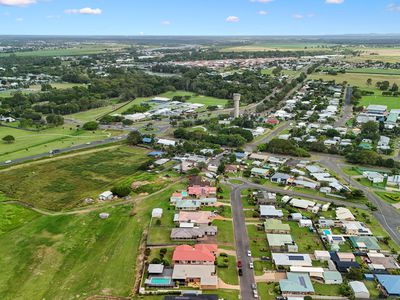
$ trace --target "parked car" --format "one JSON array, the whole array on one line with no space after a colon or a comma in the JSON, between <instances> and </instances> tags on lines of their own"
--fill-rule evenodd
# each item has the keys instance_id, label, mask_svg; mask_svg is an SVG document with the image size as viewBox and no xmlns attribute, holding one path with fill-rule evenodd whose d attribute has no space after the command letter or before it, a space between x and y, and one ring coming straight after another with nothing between
<instances>
[{"instance_id":1,"label":"parked car","mask_svg":"<svg viewBox=\"0 0 400 300\"><path fill-rule=\"evenodd\" d=\"M241 275L242 277L243 273L242 269L238 269L238 273L240 277Z\"/></svg>"},{"instance_id":2,"label":"parked car","mask_svg":"<svg viewBox=\"0 0 400 300\"><path fill-rule=\"evenodd\" d=\"M249 262L249 268L252 269L254 268L254 266L253 262Z\"/></svg>"},{"instance_id":3,"label":"parked car","mask_svg":"<svg viewBox=\"0 0 400 300\"><path fill-rule=\"evenodd\" d=\"M240 268L242 267L242 265L241 261L237 261L237 267Z\"/></svg>"},{"instance_id":4,"label":"parked car","mask_svg":"<svg viewBox=\"0 0 400 300\"><path fill-rule=\"evenodd\" d=\"M252 254L250 250L247 251L247 256L250 257L252 256Z\"/></svg>"}]
</instances>

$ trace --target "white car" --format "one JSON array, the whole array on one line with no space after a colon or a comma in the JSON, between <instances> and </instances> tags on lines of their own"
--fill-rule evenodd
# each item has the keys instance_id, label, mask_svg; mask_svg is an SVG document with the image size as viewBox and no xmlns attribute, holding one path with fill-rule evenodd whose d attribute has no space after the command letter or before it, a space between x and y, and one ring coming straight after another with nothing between
<instances>
[{"instance_id":1,"label":"white car","mask_svg":"<svg viewBox=\"0 0 400 300\"><path fill-rule=\"evenodd\" d=\"M258 295L257 291L253 290L253 297L256 299L258 299Z\"/></svg>"},{"instance_id":2,"label":"white car","mask_svg":"<svg viewBox=\"0 0 400 300\"><path fill-rule=\"evenodd\" d=\"M253 262L250 262L249 264L249 268L252 269L254 268L254 266Z\"/></svg>"},{"instance_id":3,"label":"white car","mask_svg":"<svg viewBox=\"0 0 400 300\"><path fill-rule=\"evenodd\" d=\"M9 164L13 162L11 160L7 160L6 162L5 160L5 164Z\"/></svg>"},{"instance_id":4,"label":"white car","mask_svg":"<svg viewBox=\"0 0 400 300\"><path fill-rule=\"evenodd\" d=\"M252 254L250 250L247 251L247 256L250 257L252 256Z\"/></svg>"}]
</instances>

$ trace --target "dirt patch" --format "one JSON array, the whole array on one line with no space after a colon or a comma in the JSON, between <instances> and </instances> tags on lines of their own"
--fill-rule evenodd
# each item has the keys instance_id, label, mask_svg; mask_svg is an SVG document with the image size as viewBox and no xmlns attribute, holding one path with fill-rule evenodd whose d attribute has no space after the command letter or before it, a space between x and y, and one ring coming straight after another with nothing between
<instances>
[{"instance_id":1,"label":"dirt patch","mask_svg":"<svg viewBox=\"0 0 400 300\"><path fill-rule=\"evenodd\" d=\"M137 182L133 182L131 185L132 190L138 189L140 187L148 184L151 182L145 181L135 181Z\"/></svg>"}]
</instances>

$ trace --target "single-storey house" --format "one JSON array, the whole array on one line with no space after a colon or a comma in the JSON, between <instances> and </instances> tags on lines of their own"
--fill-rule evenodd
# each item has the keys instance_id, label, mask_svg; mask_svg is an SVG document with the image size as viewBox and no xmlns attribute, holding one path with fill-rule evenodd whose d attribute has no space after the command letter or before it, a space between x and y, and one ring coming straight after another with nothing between
<instances>
[{"instance_id":1,"label":"single-storey house","mask_svg":"<svg viewBox=\"0 0 400 300\"><path fill-rule=\"evenodd\" d=\"M353 281L349 282L349 284L350 287L353 292L355 299L368 299L370 298L370 294L369 291L363 282L359 281Z\"/></svg>"},{"instance_id":2,"label":"single-storey house","mask_svg":"<svg viewBox=\"0 0 400 300\"><path fill-rule=\"evenodd\" d=\"M276 206L268 205L261 205L259 206L260 212L260 217L263 218L281 218L283 217L283 213L282 210L278 210L274 207Z\"/></svg>"},{"instance_id":3,"label":"single-storey house","mask_svg":"<svg viewBox=\"0 0 400 300\"><path fill-rule=\"evenodd\" d=\"M305 273L296 273L288 272L287 275L287 279L283 279L279 281L279 284L282 295L291 295L295 294L304 295L312 294L314 293L314 289L309 275Z\"/></svg>"},{"instance_id":4,"label":"single-storey house","mask_svg":"<svg viewBox=\"0 0 400 300\"><path fill-rule=\"evenodd\" d=\"M266 233L279 234L286 234L290 233L290 228L289 224L283 224L281 220L273 219L267 219L264 224L265 231Z\"/></svg>"},{"instance_id":5,"label":"single-storey house","mask_svg":"<svg viewBox=\"0 0 400 300\"><path fill-rule=\"evenodd\" d=\"M383 275L376 275L376 278L378 281L381 289L386 296L391 296L400 297L400 275L385 275L381 274Z\"/></svg>"}]
</instances>

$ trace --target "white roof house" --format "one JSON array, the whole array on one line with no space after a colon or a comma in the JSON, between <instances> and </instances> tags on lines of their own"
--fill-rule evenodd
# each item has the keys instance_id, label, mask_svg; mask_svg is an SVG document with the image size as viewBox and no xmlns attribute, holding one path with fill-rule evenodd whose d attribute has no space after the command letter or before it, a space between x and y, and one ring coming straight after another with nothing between
<instances>
[{"instance_id":1,"label":"white roof house","mask_svg":"<svg viewBox=\"0 0 400 300\"><path fill-rule=\"evenodd\" d=\"M353 214L352 214L350 210L344 207L338 207L336 210L336 219L339 220L355 220L355 218Z\"/></svg>"},{"instance_id":2,"label":"white roof house","mask_svg":"<svg viewBox=\"0 0 400 300\"><path fill-rule=\"evenodd\" d=\"M352 281L348 283L353 292L356 299L368 299L370 298L370 294L364 283L359 281Z\"/></svg>"},{"instance_id":3,"label":"white roof house","mask_svg":"<svg viewBox=\"0 0 400 300\"><path fill-rule=\"evenodd\" d=\"M296 254L276 253L272 253L272 259L277 267L280 266L297 266L310 267L312 266L312 262L311 258L309 254Z\"/></svg>"},{"instance_id":4,"label":"white roof house","mask_svg":"<svg viewBox=\"0 0 400 300\"><path fill-rule=\"evenodd\" d=\"M109 200L113 198L113 193L110 191L106 191L104 192L99 195L99 199L102 200Z\"/></svg>"},{"instance_id":5,"label":"white roof house","mask_svg":"<svg viewBox=\"0 0 400 300\"><path fill-rule=\"evenodd\" d=\"M299 199L295 199L295 198L290 201L290 205L297 208L306 209L310 207L311 207L315 206L315 202L309 200Z\"/></svg>"},{"instance_id":6,"label":"white roof house","mask_svg":"<svg viewBox=\"0 0 400 300\"><path fill-rule=\"evenodd\" d=\"M283 217L283 213L282 210L277 210L274 206L270 205L260 205L260 213L261 217L279 217L279 218Z\"/></svg>"},{"instance_id":7,"label":"white roof house","mask_svg":"<svg viewBox=\"0 0 400 300\"><path fill-rule=\"evenodd\" d=\"M363 173L363 177L368 179L370 181L374 183L382 183L384 180L384 175L378 172L370 171L364 171Z\"/></svg>"},{"instance_id":8,"label":"white roof house","mask_svg":"<svg viewBox=\"0 0 400 300\"><path fill-rule=\"evenodd\" d=\"M163 209L161 208L154 208L152 211L152 217L155 218L161 218L163 214Z\"/></svg>"},{"instance_id":9,"label":"white roof house","mask_svg":"<svg viewBox=\"0 0 400 300\"><path fill-rule=\"evenodd\" d=\"M176 141L167 139L160 139L156 142L159 144L165 146L174 146L176 145Z\"/></svg>"}]
</instances>

